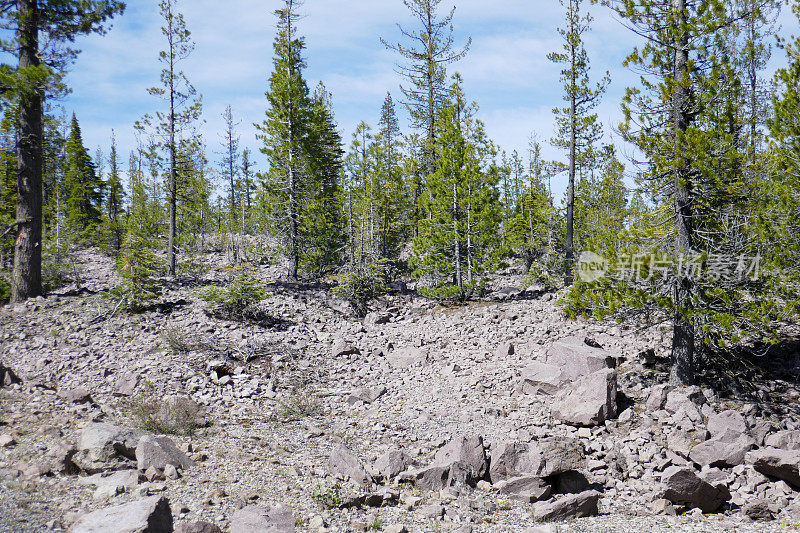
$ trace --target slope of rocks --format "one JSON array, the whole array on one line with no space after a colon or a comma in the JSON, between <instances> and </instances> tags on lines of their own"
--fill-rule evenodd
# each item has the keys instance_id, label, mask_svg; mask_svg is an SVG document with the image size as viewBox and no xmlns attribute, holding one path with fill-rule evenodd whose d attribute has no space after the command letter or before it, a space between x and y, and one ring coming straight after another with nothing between
<instances>
[{"instance_id":1,"label":"slope of rocks","mask_svg":"<svg viewBox=\"0 0 800 533\"><path fill-rule=\"evenodd\" d=\"M141 315L111 314L114 306L98 292L116 284L111 261L88 251L81 253L83 283L26 304L0 308L0 364L10 369L0 386L0 531L133 531L358 531L370 528L388 531L627 531L770 531L800 520L800 432L795 407L800 393L794 380L772 378L751 392L731 395L708 387L673 388L662 384L666 375L659 363L670 343L667 331L658 327L640 331L609 323L565 320L552 293L517 290L515 277L499 276L488 300L449 310L407 293L386 297L365 320L355 320L326 287L273 283L263 310L280 321L267 328L209 318L194 283L169 282L162 307ZM149 401L170 413L186 408L202 425L191 436L161 435L142 425L138 410ZM261 273L267 279L278 279L275 267L264 266ZM222 279L213 269L207 281Z\"/></svg>"}]
</instances>

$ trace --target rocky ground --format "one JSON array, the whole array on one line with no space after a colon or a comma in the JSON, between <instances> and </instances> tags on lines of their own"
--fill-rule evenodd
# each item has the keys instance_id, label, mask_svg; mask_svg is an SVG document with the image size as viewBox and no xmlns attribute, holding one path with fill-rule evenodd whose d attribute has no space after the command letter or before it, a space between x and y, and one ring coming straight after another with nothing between
<instances>
[{"instance_id":1,"label":"rocky ground","mask_svg":"<svg viewBox=\"0 0 800 533\"><path fill-rule=\"evenodd\" d=\"M408 293L386 296L364 320L355 319L327 287L273 283L263 309L276 319L267 328L208 317L198 283L170 281L159 308L139 315L112 313L115 303L100 294L117 283L111 260L88 250L78 254L82 281L46 297L0 310L0 531L218 531L367 531L782 531L800 528L800 417L798 413L800 352L791 346L767 357L704 365L704 386L678 389L664 386L669 335L664 327L637 330L610 323L565 319L554 294L536 290L518 291L515 276L499 276L488 300L448 309ZM276 267L263 266L261 276L278 280ZM222 272L213 268L203 284L222 280ZM209 255L210 265L219 265L223 258Z\"/></svg>"}]
</instances>

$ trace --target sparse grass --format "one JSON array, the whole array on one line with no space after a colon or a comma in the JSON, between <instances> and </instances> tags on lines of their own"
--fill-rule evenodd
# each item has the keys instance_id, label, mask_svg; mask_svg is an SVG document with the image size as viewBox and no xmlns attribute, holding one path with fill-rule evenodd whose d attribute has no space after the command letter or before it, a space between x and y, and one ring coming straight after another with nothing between
<instances>
[{"instance_id":1,"label":"sparse grass","mask_svg":"<svg viewBox=\"0 0 800 533\"><path fill-rule=\"evenodd\" d=\"M278 402L277 416L286 421L296 420L308 417L318 416L322 414L323 410L319 400L305 389L295 389L292 393Z\"/></svg>"},{"instance_id":2,"label":"sparse grass","mask_svg":"<svg viewBox=\"0 0 800 533\"><path fill-rule=\"evenodd\" d=\"M375 519L370 525L369 523L368 529L374 530L377 531L383 529L383 523L381 519L379 518L375 518Z\"/></svg>"},{"instance_id":3,"label":"sparse grass","mask_svg":"<svg viewBox=\"0 0 800 533\"><path fill-rule=\"evenodd\" d=\"M174 353L187 353L197 347L197 343L191 339L185 334L174 328L168 328L161 334L168 348Z\"/></svg>"},{"instance_id":4,"label":"sparse grass","mask_svg":"<svg viewBox=\"0 0 800 533\"><path fill-rule=\"evenodd\" d=\"M312 494L312 499L321 505L325 509L334 509L339 508L342 504L341 489L341 485L337 483L336 485L327 489L321 485L317 485L317 486Z\"/></svg>"},{"instance_id":5,"label":"sparse grass","mask_svg":"<svg viewBox=\"0 0 800 533\"><path fill-rule=\"evenodd\" d=\"M201 426L200 419L199 406L193 401L188 398L176 396L164 399L158 398L151 393L147 393L137 397L131 402L129 409L130 416L138 428L158 434L166 434L188 436L194 435L196 429Z\"/></svg>"}]
</instances>

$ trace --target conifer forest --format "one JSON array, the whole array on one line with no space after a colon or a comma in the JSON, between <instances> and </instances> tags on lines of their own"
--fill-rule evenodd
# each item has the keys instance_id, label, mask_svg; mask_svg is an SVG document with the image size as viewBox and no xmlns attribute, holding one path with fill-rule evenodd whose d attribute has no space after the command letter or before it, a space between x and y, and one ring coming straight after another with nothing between
<instances>
[{"instance_id":1,"label":"conifer forest","mask_svg":"<svg viewBox=\"0 0 800 533\"><path fill-rule=\"evenodd\" d=\"M360 105L358 122L336 120L341 95L313 75L314 42L305 38L309 26L344 22L312 20L312 4L334 0L269 0L256 8L271 15L271 57L262 57L260 111L255 116L207 96L192 59L205 36L186 15L191 0L0 0L0 532L418 532L793 531L800 522L800 0L546 0L511 4L527 11L557 10L559 23L540 39L551 48L525 61L547 66L551 113L532 124L521 114L513 130L528 132L511 147L501 146L471 90L469 62L488 34L463 30L461 0L389 0L405 14L369 43L392 58L394 78L380 87L382 106ZM145 4L157 15L159 48L146 51L156 74L143 92L136 83L104 84L120 100L147 98L149 109L121 128L95 132L83 115L116 111L70 107L82 93L70 80L85 67L80 48L89 38L108 43L116 26ZM621 62L597 44L597 26L631 44ZM237 47L237 35L225 35L226 46Z\"/></svg>"}]
</instances>

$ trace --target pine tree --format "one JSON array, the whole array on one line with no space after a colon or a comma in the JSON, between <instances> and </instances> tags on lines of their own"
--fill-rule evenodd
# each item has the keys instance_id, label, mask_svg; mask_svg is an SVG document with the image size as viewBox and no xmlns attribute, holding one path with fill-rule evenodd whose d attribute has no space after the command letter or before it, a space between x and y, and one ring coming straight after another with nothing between
<instances>
[{"instance_id":1,"label":"pine tree","mask_svg":"<svg viewBox=\"0 0 800 533\"><path fill-rule=\"evenodd\" d=\"M398 119L391 94L388 92L381 109L378 132L375 138L375 162L376 220L378 227L378 246L380 258L391 259L408 236L408 226L406 214L411 209L411 199L406 187L403 174L403 146Z\"/></svg>"},{"instance_id":2,"label":"pine tree","mask_svg":"<svg viewBox=\"0 0 800 533\"><path fill-rule=\"evenodd\" d=\"M771 168L768 183L763 183L764 193L769 201L769 213L773 214L765 220L761 229L767 242L771 243L768 253L777 267L789 272L797 273L798 255L797 242L800 235L800 152L800 37L794 36L788 39L783 39L778 43L784 51L787 59L787 64L776 71L774 80L775 92L772 98L772 116L768 123L771 140L768 159ZM791 6L795 17L800 21L800 2L796 1Z\"/></svg>"},{"instance_id":3,"label":"pine tree","mask_svg":"<svg viewBox=\"0 0 800 533\"><path fill-rule=\"evenodd\" d=\"M453 35L453 18L455 11L455 5L443 18L438 11L442 0L403 0L418 25L418 29L414 30L400 29L403 36L411 44L391 43L382 38L381 42L389 49L399 54L408 63L399 67L410 86L400 86L405 99L405 105L411 117L413 127L421 130L423 136L420 140L420 164L423 171L429 174L436 171L434 147L438 114L449 96L446 67L464 57L468 51L472 41L471 36L461 48L456 47Z\"/></svg>"},{"instance_id":4,"label":"pine tree","mask_svg":"<svg viewBox=\"0 0 800 533\"><path fill-rule=\"evenodd\" d=\"M79 52L69 46L77 36L93 33L104 33L106 21L124 10L124 3L114 0L64 0L42 4L36 0L5 0L0 11L3 27L17 30L0 42L3 51L18 58L17 68L4 68L0 74L0 85L18 99L19 111L17 119L19 144L17 163L17 213L13 226L16 230L14 267L11 302L19 302L42 294L42 227L43 133L44 98L46 88L61 87L60 81L65 68Z\"/></svg>"},{"instance_id":5,"label":"pine tree","mask_svg":"<svg viewBox=\"0 0 800 533\"><path fill-rule=\"evenodd\" d=\"M231 107L228 105L222 115L225 125L225 129L222 135L223 153L223 158L220 165L223 176L227 183L228 188L229 218L229 228L233 233L238 213L237 204L237 180L239 169L239 149L240 139L236 131L236 127L239 123L235 121Z\"/></svg>"},{"instance_id":6,"label":"pine tree","mask_svg":"<svg viewBox=\"0 0 800 533\"><path fill-rule=\"evenodd\" d=\"M451 90L450 103L441 110L437 124L437 171L428 177L423 204L429 215L420 222L420 234L414 241L414 256L411 264L416 275L426 280L430 286L423 289L423 293L434 297L464 301L483 285L482 275L496 265L503 252L500 226L502 211L497 190L499 175L488 170L496 151L486 137L482 123L474 119L475 105L468 106L464 99L460 79L457 75Z\"/></svg>"},{"instance_id":7,"label":"pine tree","mask_svg":"<svg viewBox=\"0 0 800 533\"><path fill-rule=\"evenodd\" d=\"M256 125L260 132L257 137L263 142L262 152L269 158L270 171L262 176L262 200L270 229L281 237L288 262L288 279L297 280L301 265L318 274L335 260L336 242L340 241L341 209L338 180L341 169L341 143L332 114L329 95L322 87L314 96L310 95L302 73L306 63L301 55L305 45L303 38L297 35L298 8L301 3L296 0L285 0L283 7L275 12L278 19L278 31L274 43L273 70L266 95L268 106L265 122Z\"/></svg>"},{"instance_id":8,"label":"pine tree","mask_svg":"<svg viewBox=\"0 0 800 533\"><path fill-rule=\"evenodd\" d=\"M10 275L6 277L6 271L10 274L13 267L14 247L14 237L11 230L11 225L15 222L16 211L17 177L16 172L17 166L16 147L17 143L16 116L18 109L16 105L7 105L4 109L3 115L0 121L0 228L7 228L0 237L0 280L0 302L6 302L10 297L11 280Z\"/></svg>"},{"instance_id":9,"label":"pine tree","mask_svg":"<svg viewBox=\"0 0 800 533\"><path fill-rule=\"evenodd\" d=\"M243 214L242 223L243 232L246 233L252 231L251 221L253 214L253 204L255 193L255 185L254 178L255 174L253 161L251 159L251 153L248 148L244 148L242 152L241 163L240 167L241 183L238 188L243 194L241 210Z\"/></svg>"},{"instance_id":10,"label":"pine tree","mask_svg":"<svg viewBox=\"0 0 800 533\"><path fill-rule=\"evenodd\" d=\"M564 89L564 100L568 103L568 107L555 109L557 128L557 135L553 140L554 145L564 148L568 151L568 185L566 200L565 284L570 285L574 279L574 260L575 256L574 225L575 192L576 178L582 166L586 165L593 145L602 135L602 128L592 110L596 107L609 82L608 72L600 82L593 86L590 81L589 74L590 67L588 55L583 44L583 36L590 28L592 17L587 13L581 11L582 0L559 0L565 9L566 27L558 30L564 40L563 52L549 54L547 58L556 63L566 65L560 74Z\"/></svg>"},{"instance_id":11,"label":"pine tree","mask_svg":"<svg viewBox=\"0 0 800 533\"><path fill-rule=\"evenodd\" d=\"M92 240L101 221L101 213L103 193L103 184L97 173L96 165L92 160L83 144L81 130L74 113L71 122L70 131L65 148L66 156L64 175L66 226L72 237L81 240Z\"/></svg>"},{"instance_id":12,"label":"pine tree","mask_svg":"<svg viewBox=\"0 0 800 533\"><path fill-rule=\"evenodd\" d=\"M342 140L337 128L333 114L332 96L320 81L312 96L310 129L305 149L308 155L308 167L312 182L302 223L306 237L306 248L304 261L307 270L318 276L323 275L341 262L341 252L345 245L345 236L343 230L344 218L342 200L342 190L340 180L344 170Z\"/></svg>"},{"instance_id":13,"label":"pine tree","mask_svg":"<svg viewBox=\"0 0 800 533\"><path fill-rule=\"evenodd\" d=\"M112 129L111 144L109 156L109 177L106 183L106 190L104 228L103 232L106 244L113 256L117 257L121 249L125 231L124 213L125 193L119 170L119 160L115 135Z\"/></svg>"},{"instance_id":14,"label":"pine tree","mask_svg":"<svg viewBox=\"0 0 800 533\"><path fill-rule=\"evenodd\" d=\"M730 39L744 13L720 0L699 3L688 0L627 0L609 3L639 34L647 37L646 43L631 54L625 62L650 74L642 79L642 88L629 88L622 107L627 121L620 127L625 138L635 144L648 161L640 171L644 186L654 204L653 214L662 221L651 230L652 240L646 245L658 255L649 255L649 262L638 266L650 273L636 282L617 285L619 299L598 304L606 312L643 310L654 319L672 318L673 327L671 383L683 385L694 382L698 347L705 347L704 353L744 340L775 340L781 322L796 314L794 297L784 298L773 274L758 270L758 252L763 243L756 234L747 235L741 228L753 225L764 209L758 198L749 198L747 180L742 170L747 151L742 131L747 122L741 102L742 81L728 53ZM611 294L612 290L594 290L594 296ZM665 239L672 244L664 250Z\"/></svg>"},{"instance_id":15,"label":"pine tree","mask_svg":"<svg viewBox=\"0 0 800 533\"><path fill-rule=\"evenodd\" d=\"M369 257L374 257L374 242L370 228L374 229L374 196L375 192L373 176L374 159L371 128L366 122L360 121L353 133L349 152L346 159L346 166L348 171L347 198L346 202L347 206L349 245L349 256L351 264L369 262Z\"/></svg>"},{"instance_id":16,"label":"pine tree","mask_svg":"<svg viewBox=\"0 0 800 533\"><path fill-rule=\"evenodd\" d=\"M154 117L147 115L137 124L137 129L154 128L154 134L160 138L159 148L167 152L167 192L169 211L169 221L167 251L168 274L173 277L176 272L176 252L178 199L177 174L179 170L179 146L192 123L198 119L202 111L201 100L196 91L183 72L179 70L179 65L189 57L195 48L182 14L177 11L178 0L161 0L159 6L164 25L160 30L166 41L166 48L159 53L159 60L164 66L161 73L161 86L149 88L148 93L166 102L165 111L158 111Z\"/></svg>"},{"instance_id":17,"label":"pine tree","mask_svg":"<svg viewBox=\"0 0 800 533\"><path fill-rule=\"evenodd\" d=\"M519 192L511 216L505 218L505 237L511 249L521 254L525 263L525 272L529 273L527 283L543 282L549 285L555 281L550 273L556 269L555 261L559 228L555 224L557 214L548 185L544 183L561 169L557 164L542 159L540 142L532 138L530 145L530 150L527 174L524 168L519 168L518 154L514 152L511 159L511 175Z\"/></svg>"}]
</instances>

